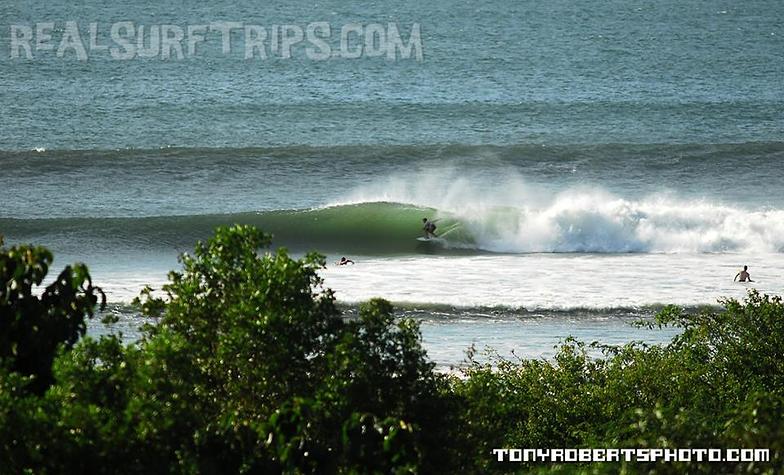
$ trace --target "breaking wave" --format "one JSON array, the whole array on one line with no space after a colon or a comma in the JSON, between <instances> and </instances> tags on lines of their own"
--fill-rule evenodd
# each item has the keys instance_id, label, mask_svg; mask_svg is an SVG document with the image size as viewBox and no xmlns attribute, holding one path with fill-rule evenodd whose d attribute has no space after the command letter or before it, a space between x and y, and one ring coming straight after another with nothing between
<instances>
[{"instance_id":1,"label":"breaking wave","mask_svg":"<svg viewBox=\"0 0 784 475\"><path fill-rule=\"evenodd\" d=\"M385 201L365 201L339 204L313 209L206 215L127 218L0 219L0 233L5 234L9 243L27 241L59 248L66 242L78 248L86 243L98 247L189 249L196 240L208 237L216 226L238 223L254 225L275 235L275 243L295 251L316 250L329 253L378 255L416 253L464 253L483 252L506 253L713 253L736 252L784 252L784 210L774 209L752 211L704 201L682 201L669 197L649 197L638 200L623 199L601 191L574 191L563 192L543 203L500 204L480 199L474 202L456 199L457 195L440 203ZM422 217L436 218L441 239L428 242L418 242Z\"/></svg>"}]
</instances>

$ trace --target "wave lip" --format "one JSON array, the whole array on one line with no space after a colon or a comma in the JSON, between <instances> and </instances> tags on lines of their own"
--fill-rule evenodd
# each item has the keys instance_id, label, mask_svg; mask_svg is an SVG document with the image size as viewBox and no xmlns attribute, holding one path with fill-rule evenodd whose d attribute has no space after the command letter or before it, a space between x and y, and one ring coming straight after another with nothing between
<instances>
[{"instance_id":1,"label":"wave lip","mask_svg":"<svg viewBox=\"0 0 784 475\"><path fill-rule=\"evenodd\" d=\"M652 196L637 200L624 199L600 190L568 190L546 201L522 193L519 198L490 196L474 190L459 189L446 194L446 199L430 199L410 190L388 192L382 195L384 199L424 203L419 209L433 210L442 232L446 229L444 248L501 253L726 253L739 252L776 253L784 252L784 209L751 210L700 200L687 201L667 196ZM351 206L368 206L367 202L361 201ZM510 185L510 191L524 187Z\"/></svg>"}]
</instances>

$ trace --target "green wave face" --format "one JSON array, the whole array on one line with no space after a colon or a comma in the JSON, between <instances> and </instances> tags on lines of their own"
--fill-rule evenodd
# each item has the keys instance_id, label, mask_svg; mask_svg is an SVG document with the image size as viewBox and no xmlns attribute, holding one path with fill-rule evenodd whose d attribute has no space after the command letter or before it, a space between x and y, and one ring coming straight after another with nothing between
<instances>
[{"instance_id":1,"label":"green wave face","mask_svg":"<svg viewBox=\"0 0 784 475\"><path fill-rule=\"evenodd\" d=\"M467 234L458 220L446 213L430 208L394 203L376 202L333 206L308 210L284 210L254 213L128 218L62 218L23 220L17 219L0 219L0 232L5 234L9 243L22 242L33 242L64 250L77 249L76 243L89 243L95 249L190 249L196 241L205 239L211 235L215 227L236 224L253 225L273 235L273 244L277 247L286 247L294 252L317 251L324 253L352 255L360 254L373 255L450 252L462 253L474 247L473 239ZM422 221L424 217L437 220L439 234L446 232L445 239L422 242L416 239L423 236Z\"/></svg>"},{"instance_id":2,"label":"green wave face","mask_svg":"<svg viewBox=\"0 0 784 475\"><path fill-rule=\"evenodd\" d=\"M362 203L299 211L281 211L259 214L255 224L273 234L277 243L296 250L315 249L323 252L353 254L387 254L421 252L455 251L474 248L473 239L467 234L460 221L448 214L434 209L394 203ZM417 241L417 237L423 237L422 221L424 217L437 220L437 232L444 238L430 242Z\"/></svg>"}]
</instances>

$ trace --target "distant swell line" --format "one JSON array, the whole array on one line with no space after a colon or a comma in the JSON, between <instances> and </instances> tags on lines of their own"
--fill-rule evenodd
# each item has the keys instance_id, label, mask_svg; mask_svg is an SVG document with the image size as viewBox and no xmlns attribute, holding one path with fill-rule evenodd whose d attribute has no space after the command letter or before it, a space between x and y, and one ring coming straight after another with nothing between
<instances>
[{"instance_id":1,"label":"distant swell line","mask_svg":"<svg viewBox=\"0 0 784 475\"><path fill-rule=\"evenodd\" d=\"M658 159L664 157L692 158L697 159L707 156L732 158L778 156L784 152L784 142L767 142L715 143L656 143L552 144L536 143L485 145L447 143L399 145L368 144L354 145L306 145L255 147L169 147L147 148L91 149L59 149L40 146L24 150L0 150L0 160L29 159L41 160L50 158L76 160L83 159L116 159L140 157L182 159L187 158L216 158L225 157L238 158L247 157L292 158L314 156L341 158L361 157L365 159L396 157L434 158L467 157L482 157L486 152L501 157L528 157L539 160L582 157L601 159L611 159L615 157Z\"/></svg>"}]
</instances>

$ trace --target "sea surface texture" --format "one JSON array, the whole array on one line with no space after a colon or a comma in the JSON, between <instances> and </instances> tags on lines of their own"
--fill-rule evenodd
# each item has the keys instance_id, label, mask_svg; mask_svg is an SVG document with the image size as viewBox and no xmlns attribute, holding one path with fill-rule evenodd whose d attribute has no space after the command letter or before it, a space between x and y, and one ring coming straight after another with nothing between
<instances>
[{"instance_id":1,"label":"sea surface texture","mask_svg":"<svg viewBox=\"0 0 784 475\"><path fill-rule=\"evenodd\" d=\"M130 335L141 320L127 304L145 284L160 285L183 253L219 225L247 222L275 234L275 243L298 255L312 249L326 254L330 263L321 274L350 313L355 303L378 295L397 303L400 314L420 318L429 354L441 364L458 364L467 345L491 345L504 354L547 356L566 335L610 343L666 341L673 333L630 327L629 321L651 315L660 304L715 305L719 297L743 298L749 288L779 295L784 285L784 5L780 1L642 2L489 1L371 2L211 2L192 5L148 1L131 2L0 2L0 231L9 245L31 242L51 247L58 267L77 260L86 262L121 317L123 331ZM273 35L273 25L295 25L304 30L315 21L331 25L330 46L339 53L341 30L346 24L396 26L405 41L419 28L422 58L364 54L358 58L309 59L306 40L292 47L290 58L268 49L266 58L245 59L244 25L258 25ZM157 56L115 60L108 51L90 49L90 23L96 23L96 43L111 45L111 26L118 21L146 27L204 25L241 22L226 53L217 32L181 59ZM53 22L51 51L32 48L33 57L14 57L15 25L35 27L38 22ZM57 54L69 20L76 22L89 58L82 62L73 49ZM436 220L438 240L419 241L423 217ZM741 266L748 265L754 284L732 283ZM334 266L341 256L351 257L356 265Z\"/></svg>"}]
</instances>

